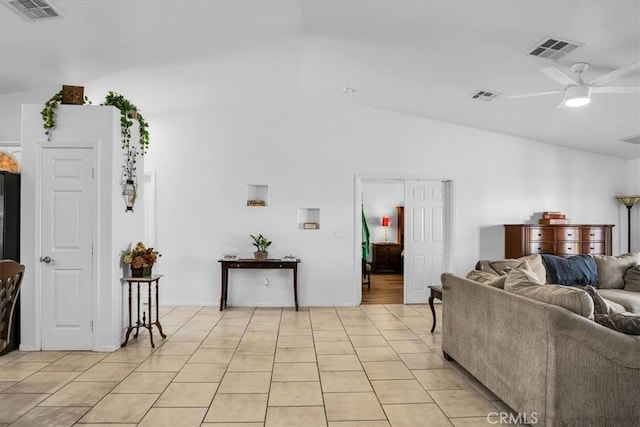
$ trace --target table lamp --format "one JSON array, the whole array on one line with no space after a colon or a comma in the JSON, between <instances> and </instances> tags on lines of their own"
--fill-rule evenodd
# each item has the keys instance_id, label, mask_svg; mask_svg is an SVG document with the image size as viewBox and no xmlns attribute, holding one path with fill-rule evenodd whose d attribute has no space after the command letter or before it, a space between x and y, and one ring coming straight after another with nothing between
<instances>
[{"instance_id":1,"label":"table lamp","mask_svg":"<svg viewBox=\"0 0 640 427\"><path fill-rule=\"evenodd\" d=\"M382 227L384 227L385 233L385 243L387 243L388 235L388 229L391 223L391 218L388 216L383 216L382 219Z\"/></svg>"}]
</instances>

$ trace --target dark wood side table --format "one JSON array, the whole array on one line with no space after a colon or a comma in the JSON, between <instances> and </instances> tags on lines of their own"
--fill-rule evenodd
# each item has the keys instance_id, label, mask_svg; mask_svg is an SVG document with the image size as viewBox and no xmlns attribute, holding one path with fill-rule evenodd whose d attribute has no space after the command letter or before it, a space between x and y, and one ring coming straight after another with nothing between
<instances>
[{"instance_id":1,"label":"dark wood side table","mask_svg":"<svg viewBox=\"0 0 640 427\"><path fill-rule=\"evenodd\" d=\"M217 261L221 263L221 289L220 312L227 306L229 269L291 269L293 273L293 282L294 300L296 311L298 311L297 290L297 266L300 262L300 259L283 261L278 259L270 259L262 260L248 259L228 260L222 259Z\"/></svg>"},{"instance_id":2,"label":"dark wood side table","mask_svg":"<svg viewBox=\"0 0 640 427\"><path fill-rule=\"evenodd\" d=\"M433 320L433 324L431 329L431 333L433 333L436 327L436 315L434 307L434 302L433 304L435 298L440 299L438 300L443 301L442 291L442 287L438 285L430 285L430 295L428 300L429 304L432 314Z\"/></svg>"},{"instance_id":3,"label":"dark wood side table","mask_svg":"<svg viewBox=\"0 0 640 427\"><path fill-rule=\"evenodd\" d=\"M155 347L153 340L152 326L156 325L160 334L163 339L167 336L162 332L162 327L159 321L159 279L164 275L154 275L143 277L125 277L122 279L128 283L128 306L129 324L126 333L125 340L120 347L125 347L128 343L131 332L135 329L134 339L138 337L138 332L141 327L148 329L152 347ZM148 296L149 316L147 320L146 313L143 312L143 317L141 322L140 315L140 284L148 284ZM132 326L132 284L137 284L137 322ZM152 314L153 310L152 299L152 284L155 283L155 307L156 321L152 323Z\"/></svg>"}]
</instances>

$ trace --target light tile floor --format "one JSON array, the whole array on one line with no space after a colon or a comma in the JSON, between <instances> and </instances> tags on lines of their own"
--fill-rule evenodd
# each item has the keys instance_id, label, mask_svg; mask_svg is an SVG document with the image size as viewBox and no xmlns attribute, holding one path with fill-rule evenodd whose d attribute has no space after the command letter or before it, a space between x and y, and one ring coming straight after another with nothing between
<instances>
[{"instance_id":1,"label":"light tile floor","mask_svg":"<svg viewBox=\"0 0 640 427\"><path fill-rule=\"evenodd\" d=\"M299 310L272 308L231 308L221 313L214 307L161 307L161 323L167 336L164 341L154 332L155 349L151 348L146 330L124 348L112 353L68 352L12 352L0 358L0 425L23 426L166 426L177 427L200 426L328 426L332 427L473 426L491 425L488 414L510 409L454 362L446 362L442 357L440 328L431 334L431 313L427 305L364 305L359 307L311 308ZM439 304L436 315L441 319Z\"/></svg>"}]
</instances>

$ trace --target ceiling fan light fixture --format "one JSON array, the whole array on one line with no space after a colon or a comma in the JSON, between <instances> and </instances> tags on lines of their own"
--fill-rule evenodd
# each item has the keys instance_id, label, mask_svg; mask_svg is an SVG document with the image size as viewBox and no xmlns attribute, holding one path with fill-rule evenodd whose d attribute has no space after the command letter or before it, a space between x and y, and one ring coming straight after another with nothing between
<instances>
[{"instance_id":1,"label":"ceiling fan light fixture","mask_svg":"<svg viewBox=\"0 0 640 427\"><path fill-rule=\"evenodd\" d=\"M563 104L568 107L581 107L586 105L590 103L591 93L591 87L586 85L582 86L570 86L566 88Z\"/></svg>"}]
</instances>

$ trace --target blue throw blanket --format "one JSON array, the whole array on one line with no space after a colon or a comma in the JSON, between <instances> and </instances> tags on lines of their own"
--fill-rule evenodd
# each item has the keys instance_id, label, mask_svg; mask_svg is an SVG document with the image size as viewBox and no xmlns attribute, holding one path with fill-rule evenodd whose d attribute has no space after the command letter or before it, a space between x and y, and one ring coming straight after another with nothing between
<instances>
[{"instance_id":1,"label":"blue throw blanket","mask_svg":"<svg viewBox=\"0 0 640 427\"><path fill-rule=\"evenodd\" d=\"M551 283L569 286L582 286L591 285L597 288L598 282L597 265L591 256L583 254L567 257L561 257L553 255L542 254L543 261L546 267L548 273L548 277Z\"/></svg>"}]
</instances>

